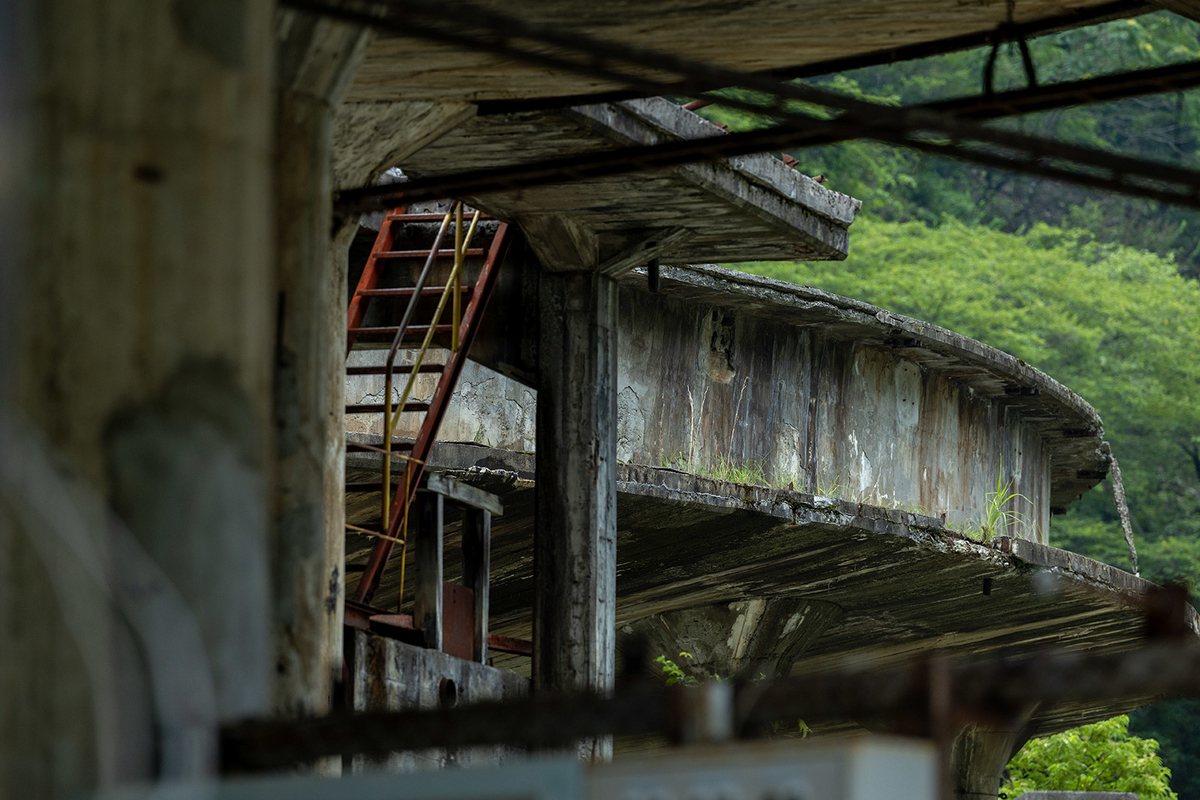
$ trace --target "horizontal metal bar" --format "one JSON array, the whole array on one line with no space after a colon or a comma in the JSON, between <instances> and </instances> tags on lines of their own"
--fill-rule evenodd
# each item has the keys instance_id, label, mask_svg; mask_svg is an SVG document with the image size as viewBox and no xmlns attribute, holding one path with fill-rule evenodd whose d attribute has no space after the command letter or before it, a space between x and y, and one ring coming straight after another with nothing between
<instances>
[{"instance_id":1,"label":"horizontal metal bar","mask_svg":"<svg viewBox=\"0 0 1200 800\"><path fill-rule=\"evenodd\" d=\"M387 195L371 191L343 195L337 202L343 211L368 209L449 196L472 196L606 177L770 150L813 146L865 136L940 155L1004 169L1192 207L1200 207L1200 172L1163 165L1149 165L1124 157L1088 150L1090 165L1121 177L1096 176L1046 164L1042 159L1057 158L1053 144L1040 140L1039 152L1026 152L1018 159L948 141L938 142L916 138L913 131L869 130L864 126L846 122L814 120L810 128L788 125L704 138L575 155L482 170L472 170L390 185ZM1182 186L1178 191L1130 183L1131 178L1161 180ZM1032 139L1014 134L1015 139Z\"/></svg>"},{"instance_id":2,"label":"horizontal metal bar","mask_svg":"<svg viewBox=\"0 0 1200 800\"><path fill-rule=\"evenodd\" d=\"M382 413L385 407L381 402L380 404L347 404L345 414L376 413ZM430 403L424 402L407 401L401 409L393 405L394 410L402 412L421 412L428 411Z\"/></svg>"},{"instance_id":3,"label":"horizontal metal bar","mask_svg":"<svg viewBox=\"0 0 1200 800\"><path fill-rule=\"evenodd\" d=\"M1059 653L1010 662L995 660L980 664L949 664L946 660L890 669L833 671L734 687L733 711L737 733L745 738L771 732L774 721L802 719L809 724L851 719L899 720L911 730L929 735L935 726L930 716L932 691L944 693L957 719L984 719L1011 714L1034 703L1085 703L1117 699L1140 700L1153 697L1200 695L1200 647L1191 641L1160 642L1118 654ZM667 686L643 677L619 688L613 698L585 695L537 698L426 711L375 712L308 719L267 719L231 724L221 730L224 769L276 769L330 755L382 755L395 751L505 744L539 747L595 736L678 733L693 687Z\"/></svg>"},{"instance_id":4,"label":"horizontal metal bar","mask_svg":"<svg viewBox=\"0 0 1200 800\"><path fill-rule=\"evenodd\" d=\"M670 55L573 34L457 3L431 4L422 0L392 0L388 3L315 0L288 0L290 5L399 32L467 46L660 92L675 85L643 76L656 72L683 75L689 88L717 84L747 87L764 93L770 100L761 104L728 97L712 98L724 105L788 121L791 127L844 139L863 137L989 165L1047 176L1149 198L1195 206L1200 188L1200 172L1136 159L985 126L928 109L883 106L807 86L780 82L773 78L680 59ZM446 196L465 196L576 179L553 160L484 171L479 186L490 180L493 188L474 188L462 174L438 177ZM415 185L394 184L342 191L335 200L340 211L347 212L415 201ZM788 103L796 100L823 105L843 112L836 120L824 120L793 110ZM650 152L641 164L631 159L636 147L623 151L624 172L661 166ZM516 39L550 46L586 56L583 60L517 45ZM1007 158L956 143L970 141L1015 151L1016 157ZM1141 185L1130 178L1185 186L1187 191L1177 192ZM1074 163L1075 169L1050 168L1038 162L1048 158ZM1079 167L1110 171L1107 180L1079 172ZM914 134L936 135L950 141L936 146ZM694 152L687 160L716 157L716 150ZM590 161L613 160L612 152L592 155ZM575 173L587 174L586 164L580 164ZM504 170L515 170L533 174L524 177ZM551 163L560 168L557 173L544 167ZM624 69L612 65L624 61Z\"/></svg>"},{"instance_id":5,"label":"horizontal metal bar","mask_svg":"<svg viewBox=\"0 0 1200 800\"><path fill-rule=\"evenodd\" d=\"M488 639L488 650L532 657L533 650L533 646L531 641L519 639L493 634L489 634Z\"/></svg>"},{"instance_id":6,"label":"horizontal metal bar","mask_svg":"<svg viewBox=\"0 0 1200 800\"><path fill-rule=\"evenodd\" d=\"M356 336L383 335L389 334L394 335L400 331L401 326L376 326L372 327L359 327L350 329L350 333ZM430 325L408 325L405 331L408 335L405 339L424 337L429 331ZM440 335L449 334L453 326L449 324L436 325L435 334Z\"/></svg>"},{"instance_id":7,"label":"horizontal metal bar","mask_svg":"<svg viewBox=\"0 0 1200 800\"><path fill-rule=\"evenodd\" d=\"M756 74L783 80L800 79L838 73L886 64L893 64L992 45L998 30L990 28L972 33L942 39L877 50L862 54L811 63L761 71ZM1030 39L1064 30L1157 11L1160 7L1135 0L1118 0L1105 4L1015 25L1008 29L1009 41L1019 38ZM647 97L647 93L624 89L603 92L536 98L481 101L477 106L479 116L566 108L574 106L616 102ZM674 96L688 93L680 88L674 91L664 91L659 94ZM711 85L710 91L724 87Z\"/></svg>"},{"instance_id":8,"label":"horizontal metal bar","mask_svg":"<svg viewBox=\"0 0 1200 800\"><path fill-rule=\"evenodd\" d=\"M426 250L399 250L397 251L382 251L372 253L372 257L377 258L395 259L416 258L428 258L430 251ZM469 257L476 257L484 255L486 251L484 248L473 248L466 251L465 255ZM452 249L440 249L435 255L435 257L444 258L453 257L456 252Z\"/></svg>"},{"instance_id":9,"label":"horizontal metal bar","mask_svg":"<svg viewBox=\"0 0 1200 800\"><path fill-rule=\"evenodd\" d=\"M346 368L345 374L349 376L376 375L385 375L388 368L384 365L370 366L351 366ZM423 364L417 369L418 373L440 373L444 368L444 364ZM412 365L396 365L390 370L394 374L408 374L412 372Z\"/></svg>"},{"instance_id":10,"label":"horizontal metal bar","mask_svg":"<svg viewBox=\"0 0 1200 800\"><path fill-rule=\"evenodd\" d=\"M411 297L415 290L413 287L401 287L399 288L389 288L362 290L359 293L360 296L383 297ZM422 296L440 296L447 288L443 286L436 286L434 287L425 287L422 291ZM470 293L473 287L464 284L459 291L465 293Z\"/></svg>"},{"instance_id":11,"label":"horizontal metal bar","mask_svg":"<svg viewBox=\"0 0 1200 800\"><path fill-rule=\"evenodd\" d=\"M1087 104L1107 102L1158 93L1187 90L1200 85L1200 62L1189 63L1131 71L1082 80L1066 82L987 95L951 99L922 105L923 109L951 114L962 119L994 119Z\"/></svg>"}]
</instances>

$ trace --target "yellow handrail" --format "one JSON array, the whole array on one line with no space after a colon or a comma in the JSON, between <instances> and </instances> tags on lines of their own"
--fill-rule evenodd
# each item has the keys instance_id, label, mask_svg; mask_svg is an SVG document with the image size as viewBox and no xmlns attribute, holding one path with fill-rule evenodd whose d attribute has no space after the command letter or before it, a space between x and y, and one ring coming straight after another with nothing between
<instances>
[{"instance_id":1,"label":"yellow handrail","mask_svg":"<svg viewBox=\"0 0 1200 800\"><path fill-rule=\"evenodd\" d=\"M382 495L382 515L383 537L401 544L401 558L398 609L402 606L405 581L408 525L407 502L411 494L410 480L412 463L424 463L415 458L401 455L409 464L405 469L404 505L399 511L404 514L401 537L392 537L387 534L390 524L390 470L392 441L399 416L408 400L449 298L453 293L451 344L452 351L458 351L461 320L461 279L465 255L476 231L481 212L476 209L465 235L462 228L463 216L463 204L459 201L453 212L456 221L454 259L452 270L438 303L421 346L412 363L408 379L393 413L392 394L392 373L390 368L385 373L384 424L384 461Z\"/></svg>"}]
</instances>

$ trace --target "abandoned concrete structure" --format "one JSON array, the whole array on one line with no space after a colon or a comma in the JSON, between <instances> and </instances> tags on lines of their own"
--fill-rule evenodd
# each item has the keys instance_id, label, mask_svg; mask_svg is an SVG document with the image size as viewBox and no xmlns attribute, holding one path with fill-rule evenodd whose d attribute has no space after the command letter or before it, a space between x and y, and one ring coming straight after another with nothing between
<instances>
[{"instance_id":1,"label":"abandoned concrete structure","mask_svg":"<svg viewBox=\"0 0 1200 800\"><path fill-rule=\"evenodd\" d=\"M58 797L150 779L208 776L218 767L217 729L237 720L483 700L566 690L612 691L620 629L664 652L692 651L696 670L734 676L797 674L836 662L893 663L943 652L965 657L1006 657L1049 645L1092 651L1131 649L1142 636L1144 580L1053 547L1052 515L1106 475L1101 422L1086 402L1045 375L973 340L851 300L704 265L714 261L844 258L859 204L764 154L460 195L468 209L434 205L366 216L332 205L333 192L371 185L392 167L413 178L504 168L532 159L723 136L667 98L578 98L626 85L437 38L396 37L354 22L352 3L55 0L13 4L27 52L7 63L15 93L6 204L19 258L5 273L0 463L0 613L6 638L0 672L0 785L7 796ZM972 47L1005 23L1048 31L1136 10L1084 0L1005 3L808 3L800 26L794 4L769 0L738 5L550 3L528 13L543 24L744 70L783 69L909 47ZM1002 767L1024 738L1109 715L1138 702L1127 697L1105 703L1032 707L1020 721L963 730L956 741L956 793L994 796ZM1030 502L986 544L961 535L1001 476ZM707 477L720 464L760 469L765 486ZM504 752L422 755L425 759L487 762ZM588 758L608 758L612 741L581 742ZM829 730L873 726L850 718Z\"/></svg>"}]
</instances>

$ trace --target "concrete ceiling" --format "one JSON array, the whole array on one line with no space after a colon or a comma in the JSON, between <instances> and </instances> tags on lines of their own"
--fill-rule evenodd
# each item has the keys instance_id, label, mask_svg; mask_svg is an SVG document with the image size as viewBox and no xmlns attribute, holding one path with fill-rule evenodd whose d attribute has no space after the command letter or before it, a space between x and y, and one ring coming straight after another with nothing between
<instances>
[{"instance_id":1,"label":"concrete ceiling","mask_svg":"<svg viewBox=\"0 0 1200 800\"><path fill-rule=\"evenodd\" d=\"M499 217L520 223L548 268L560 268L556 261L586 259L612 263L632 247L634 257L615 272L641 265L655 255L665 263L687 263L698 260L741 261L775 259L823 260L844 258L848 248L847 230L859 208L859 201L826 188L770 155L762 154L733 159L492 194L467 200ZM594 153L626 146L723 135L720 128L662 97L621 103L579 107L558 112L535 112L475 117L401 161L405 173L415 177L510 165L543 158ZM580 230L596 252L591 255L553 252ZM570 236L554 226L542 233L546 217L565 218L574 231ZM656 240L652 253L637 249L637 242Z\"/></svg>"},{"instance_id":2,"label":"concrete ceiling","mask_svg":"<svg viewBox=\"0 0 1200 800\"><path fill-rule=\"evenodd\" d=\"M570 32L586 32L593 37L731 68L750 70L789 67L994 29L1008 19L1004 0L854 0L760 0L756 2L675 0L596 0L587 4L557 0L515 6L501 0L480 0L478 6ZM379 34L372 43L350 89L349 101L431 100L464 102L577 94L621 88L610 83L422 40ZM1019 24L1101 6L1102 0L1018 0L1013 19Z\"/></svg>"}]
</instances>

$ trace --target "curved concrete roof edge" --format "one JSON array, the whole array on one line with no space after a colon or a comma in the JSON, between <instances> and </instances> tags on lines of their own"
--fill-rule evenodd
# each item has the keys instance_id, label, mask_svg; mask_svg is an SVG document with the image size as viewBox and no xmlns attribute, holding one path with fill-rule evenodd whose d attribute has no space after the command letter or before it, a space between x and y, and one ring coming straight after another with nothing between
<instances>
[{"instance_id":1,"label":"curved concrete roof edge","mask_svg":"<svg viewBox=\"0 0 1200 800\"><path fill-rule=\"evenodd\" d=\"M699 283L688 279L688 273L721 281L732 286L711 287L736 296L740 287L755 287L802 299L808 302L824 303L841 310L862 315L859 321L864 328L898 330L936 344L967 362L981 366L1011 378L1013 382L1041 390L1078 414L1081 420L1102 432L1102 421L1093 407L1078 394L1045 373L1004 351L933 324L813 287L783 281L712 264L665 267L662 277L682 282Z\"/></svg>"},{"instance_id":2,"label":"curved concrete roof edge","mask_svg":"<svg viewBox=\"0 0 1200 800\"><path fill-rule=\"evenodd\" d=\"M1051 513L1072 503L1106 477L1112 460L1104 445L1102 421L1096 410L1074 391L1016 357L953 331L829 292L709 264L662 267L660 290L684 299L732 309L804 327L822 328L838 339L862 341L866 346L890 350L933 374L944 373L980 397L999 404L1033 426L1051 455ZM645 269L639 268L622 279L632 286L643 286Z\"/></svg>"}]
</instances>

